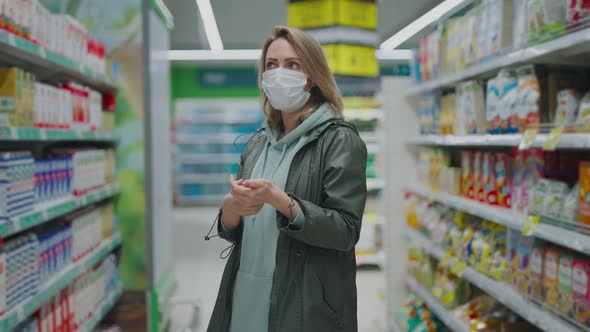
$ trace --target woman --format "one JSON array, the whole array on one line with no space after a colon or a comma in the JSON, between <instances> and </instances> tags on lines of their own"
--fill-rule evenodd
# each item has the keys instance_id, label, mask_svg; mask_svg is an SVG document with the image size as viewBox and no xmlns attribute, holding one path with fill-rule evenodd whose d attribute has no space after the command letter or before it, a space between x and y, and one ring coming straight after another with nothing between
<instances>
[{"instance_id":1,"label":"woman","mask_svg":"<svg viewBox=\"0 0 590 332\"><path fill-rule=\"evenodd\" d=\"M314 39L300 30L276 26L264 45L259 65L259 84L262 90L261 101L267 120L265 125L250 141L241 158L238 179L230 178L231 191L225 198L218 220L218 234L235 245L225 268L217 300L208 328L209 332L357 331L356 265L354 248L359 236L366 197L366 147L354 128L342 120L343 103L321 47Z\"/></svg>"}]
</instances>

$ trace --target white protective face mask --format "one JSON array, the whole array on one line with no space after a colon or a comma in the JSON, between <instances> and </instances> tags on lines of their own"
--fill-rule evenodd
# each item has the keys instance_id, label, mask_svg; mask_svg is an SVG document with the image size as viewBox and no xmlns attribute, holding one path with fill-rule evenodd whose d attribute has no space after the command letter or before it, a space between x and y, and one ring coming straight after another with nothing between
<instances>
[{"instance_id":1,"label":"white protective face mask","mask_svg":"<svg viewBox=\"0 0 590 332\"><path fill-rule=\"evenodd\" d=\"M291 70L280 68L276 68L263 73L262 87L273 108L285 112L295 112L299 110L303 107L310 97L310 93L304 90L307 83L307 76L303 73Z\"/></svg>"}]
</instances>

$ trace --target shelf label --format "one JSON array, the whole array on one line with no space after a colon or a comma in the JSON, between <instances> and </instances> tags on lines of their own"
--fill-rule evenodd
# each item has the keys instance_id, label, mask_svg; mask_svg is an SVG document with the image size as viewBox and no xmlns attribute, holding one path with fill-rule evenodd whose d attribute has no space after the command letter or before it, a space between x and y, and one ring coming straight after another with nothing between
<instances>
[{"instance_id":1,"label":"shelf label","mask_svg":"<svg viewBox=\"0 0 590 332\"><path fill-rule=\"evenodd\" d=\"M538 216L527 216L523 227L522 234L525 236L532 236L535 232L540 222L540 217Z\"/></svg>"},{"instance_id":2,"label":"shelf label","mask_svg":"<svg viewBox=\"0 0 590 332\"><path fill-rule=\"evenodd\" d=\"M11 128L7 127L0 127L0 139L12 139L12 133Z\"/></svg>"},{"instance_id":3,"label":"shelf label","mask_svg":"<svg viewBox=\"0 0 590 332\"><path fill-rule=\"evenodd\" d=\"M563 128L552 128L550 132L547 139L543 145L543 149L547 151L554 151L557 147L561 139L561 137L563 132Z\"/></svg>"},{"instance_id":4,"label":"shelf label","mask_svg":"<svg viewBox=\"0 0 590 332\"><path fill-rule=\"evenodd\" d=\"M537 131L533 129L527 129L523 134L521 142L519 146L519 150L525 150L531 147L536 139Z\"/></svg>"}]
</instances>

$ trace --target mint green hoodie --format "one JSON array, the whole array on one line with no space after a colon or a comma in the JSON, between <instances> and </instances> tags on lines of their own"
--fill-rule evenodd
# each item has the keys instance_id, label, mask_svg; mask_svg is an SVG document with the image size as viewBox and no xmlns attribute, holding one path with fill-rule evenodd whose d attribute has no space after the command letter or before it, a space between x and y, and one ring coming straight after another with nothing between
<instances>
[{"instance_id":1,"label":"mint green hoodie","mask_svg":"<svg viewBox=\"0 0 590 332\"><path fill-rule=\"evenodd\" d=\"M276 211L272 206L265 204L262 210L255 216L250 216L242 218L244 223L240 264L235 283L233 298L230 332L268 332L270 301L279 232L276 222ZM253 170L252 179L267 179L272 180L273 184L281 189L285 187L291 163L297 151L309 141L309 131L318 125L336 116L332 111L329 104L325 103L291 132L277 142L277 138L280 133L266 125L267 142ZM293 222L294 226L303 227L305 217L301 210Z\"/></svg>"}]
</instances>

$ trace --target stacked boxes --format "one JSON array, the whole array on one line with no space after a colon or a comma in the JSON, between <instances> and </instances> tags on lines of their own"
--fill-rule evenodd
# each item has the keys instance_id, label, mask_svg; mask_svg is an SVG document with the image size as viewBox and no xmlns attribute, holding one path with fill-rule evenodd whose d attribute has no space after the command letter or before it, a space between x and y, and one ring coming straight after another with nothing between
<instances>
[{"instance_id":1,"label":"stacked boxes","mask_svg":"<svg viewBox=\"0 0 590 332\"><path fill-rule=\"evenodd\" d=\"M11 67L7 68L0 68L0 126L31 126L33 119L33 102L35 91L34 85L35 77L32 73L27 72L17 67Z\"/></svg>"},{"instance_id":2,"label":"stacked boxes","mask_svg":"<svg viewBox=\"0 0 590 332\"><path fill-rule=\"evenodd\" d=\"M27 234L9 241L4 244L2 253L5 264L5 270L1 272L4 274L1 278L5 280L5 297L0 298L0 307L4 307L7 311L14 307L25 300L33 296L38 292L40 283L38 264L40 242L34 234Z\"/></svg>"},{"instance_id":3,"label":"stacked boxes","mask_svg":"<svg viewBox=\"0 0 590 332\"><path fill-rule=\"evenodd\" d=\"M30 152L6 152L0 154L0 220L7 219L32 210L35 204L34 185L34 179L35 165L34 160Z\"/></svg>"},{"instance_id":4,"label":"stacked boxes","mask_svg":"<svg viewBox=\"0 0 590 332\"><path fill-rule=\"evenodd\" d=\"M35 161L35 195L37 203L60 198L72 193L72 182L73 166L71 157L65 157L58 157Z\"/></svg>"}]
</instances>

